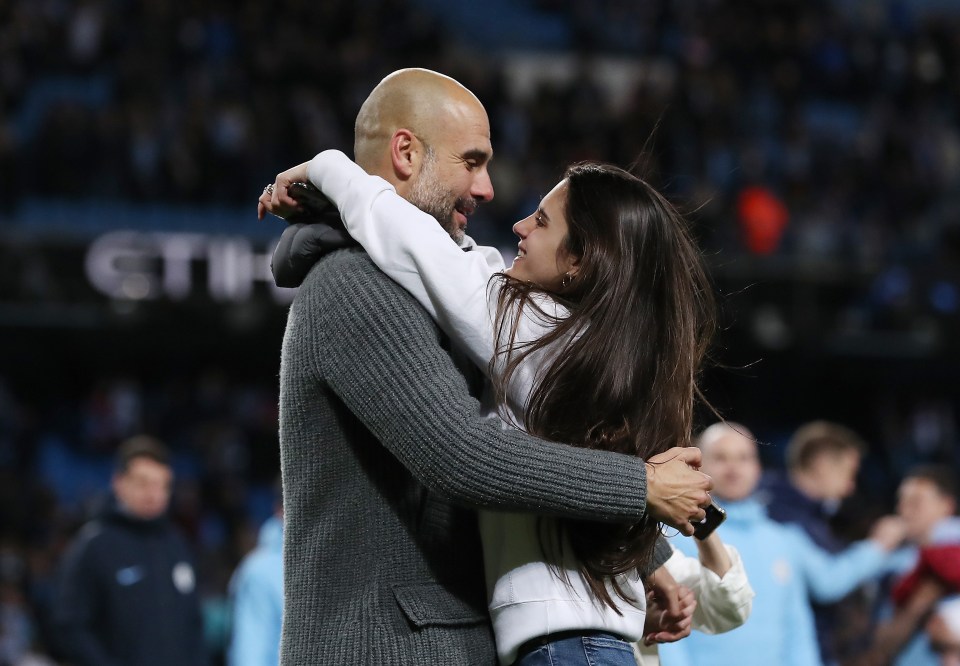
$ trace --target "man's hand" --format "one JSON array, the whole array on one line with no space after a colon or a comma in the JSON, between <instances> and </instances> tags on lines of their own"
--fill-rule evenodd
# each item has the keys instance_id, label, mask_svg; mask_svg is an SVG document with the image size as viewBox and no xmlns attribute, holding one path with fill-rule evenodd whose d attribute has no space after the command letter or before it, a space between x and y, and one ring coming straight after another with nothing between
<instances>
[{"instance_id":1,"label":"man's hand","mask_svg":"<svg viewBox=\"0 0 960 666\"><path fill-rule=\"evenodd\" d=\"M692 619L697 603L691 590L676 583L665 567L661 566L644 581L647 592L647 609L644 630L644 644L648 646L657 643L675 642L689 635L692 628Z\"/></svg>"},{"instance_id":2,"label":"man's hand","mask_svg":"<svg viewBox=\"0 0 960 666\"><path fill-rule=\"evenodd\" d=\"M262 220L267 212L285 219L298 210L300 204L288 193L288 187L295 182L308 182L307 167L309 163L305 162L277 175L275 182L266 187L258 199L258 219Z\"/></svg>"},{"instance_id":3,"label":"man's hand","mask_svg":"<svg viewBox=\"0 0 960 666\"><path fill-rule=\"evenodd\" d=\"M663 453L652 457L647 462L647 512L655 519L678 530L686 536L691 536L694 531L693 523L701 521L705 516L704 507L710 503L709 491L714 487L711 478L698 470L701 463L701 451L693 447L675 447Z\"/></svg>"}]
</instances>

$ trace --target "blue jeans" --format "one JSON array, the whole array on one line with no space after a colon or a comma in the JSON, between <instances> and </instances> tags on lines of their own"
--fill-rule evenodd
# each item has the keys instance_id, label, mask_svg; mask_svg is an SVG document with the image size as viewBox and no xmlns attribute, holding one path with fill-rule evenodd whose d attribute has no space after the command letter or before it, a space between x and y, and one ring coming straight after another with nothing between
<instances>
[{"instance_id":1,"label":"blue jeans","mask_svg":"<svg viewBox=\"0 0 960 666\"><path fill-rule=\"evenodd\" d=\"M515 662L514 666L637 666L631 644L611 634L596 633L592 635L575 636L552 641L529 652Z\"/></svg>"}]
</instances>

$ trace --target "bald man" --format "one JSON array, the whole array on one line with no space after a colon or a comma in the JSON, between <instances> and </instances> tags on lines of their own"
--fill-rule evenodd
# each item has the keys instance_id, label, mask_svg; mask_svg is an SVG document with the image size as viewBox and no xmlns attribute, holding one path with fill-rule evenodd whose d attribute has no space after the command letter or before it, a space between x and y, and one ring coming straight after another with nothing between
<instances>
[{"instance_id":1,"label":"bald man","mask_svg":"<svg viewBox=\"0 0 960 666\"><path fill-rule=\"evenodd\" d=\"M727 511L727 520L716 530L721 538L738 550L756 595L750 617L742 626L728 633L714 636L694 633L690 638L661 649L662 663L668 666L683 666L687 664L736 664L740 666L817 666L821 664L809 598L828 603L843 597L860 584L884 571L889 553L897 544L901 530L887 521L877 525L871 539L859 542L836 554L821 550L799 526L776 523L767 516L765 509L754 496L761 474L756 440L746 427L726 421L709 426L699 437L703 468L714 480L713 496ZM679 540L678 549L689 554L695 554L690 545Z\"/></svg>"},{"instance_id":2,"label":"bald man","mask_svg":"<svg viewBox=\"0 0 960 666\"><path fill-rule=\"evenodd\" d=\"M476 370L454 362L447 342L429 316L409 294L380 272L358 247L328 254L308 273L291 308L282 352L280 434L286 522L284 555L285 601L281 665L312 664L496 664L496 656L487 613L476 509L526 511L549 515L633 522L645 514L649 493L652 513L692 531L689 521L700 518L710 480L686 464L699 462L699 453L670 451L650 479L642 459L545 442L481 417L479 403L471 396L469 384L479 385ZM357 118L355 152L359 165L392 183L399 194L433 216L465 250L477 247L465 234L468 215L494 195L487 168L492 155L488 116L475 96L453 79L425 70L401 70L381 81L363 105ZM296 206L286 190L290 183L308 178L309 162L279 175L273 189L260 197L260 211L286 215ZM655 565L670 555L667 547Z\"/></svg>"}]
</instances>

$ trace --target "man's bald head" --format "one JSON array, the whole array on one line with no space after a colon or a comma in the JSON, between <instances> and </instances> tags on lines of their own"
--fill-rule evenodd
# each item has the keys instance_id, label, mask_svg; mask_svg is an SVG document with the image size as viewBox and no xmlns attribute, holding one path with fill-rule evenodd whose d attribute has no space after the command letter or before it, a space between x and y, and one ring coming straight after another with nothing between
<instances>
[{"instance_id":1,"label":"man's bald head","mask_svg":"<svg viewBox=\"0 0 960 666\"><path fill-rule=\"evenodd\" d=\"M731 422L719 422L705 429L697 439L697 444L702 452L702 471L712 477L714 482L713 493L722 500L737 501L745 499L752 494L760 478L761 469L757 452L756 440L750 431L742 425Z\"/></svg>"},{"instance_id":2,"label":"man's bald head","mask_svg":"<svg viewBox=\"0 0 960 666\"><path fill-rule=\"evenodd\" d=\"M703 430L696 440L697 446L704 452L711 446L725 437L732 437L737 436L748 439L751 443L755 442L755 438L751 431L744 425L731 421L724 421L715 423Z\"/></svg>"},{"instance_id":3,"label":"man's bald head","mask_svg":"<svg viewBox=\"0 0 960 666\"><path fill-rule=\"evenodd\" d=\"M466 113L481 114L485 123L486 117L482 104L472 92L452 78L427 69L412 68L399 70L388 75L375 87L360 109L355 123L355 160L369 172L387 177L390 165L389 144L397 129L407 129L428 147L434 143L436 134L440 129L449 127L449 122Z\"/></svg>"},{"instance_id":4,"label":"man's bald head","mask_svg":"<svg viewBox=\"0 0 960 666\"><path fill-rule=\"evenodd\" d=\"M355 132L355 156L357 163L369 173L382 177L395 187L397 193L437 220L456 242L462 242L469 218L479 203L493 199L493 188L487 168L492 155L489 121L482 105L472 93L452 78L425 69L404 69L387 76L371 93L358 114Z\"/></svg>"}]
</instances>

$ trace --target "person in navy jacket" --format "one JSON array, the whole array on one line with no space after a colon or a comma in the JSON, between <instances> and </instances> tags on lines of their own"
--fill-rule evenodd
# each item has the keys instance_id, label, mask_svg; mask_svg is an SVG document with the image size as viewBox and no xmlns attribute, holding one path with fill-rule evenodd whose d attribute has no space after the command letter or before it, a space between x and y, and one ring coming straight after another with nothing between
<instances>
[{"instance_id":1,"label":"person in navy jacket","mask_svg":"<svg viewBox=\"0 0 960 666\"><path fill-rule=\"evenodd\" d=\"M205 666L201 614L193 559L184 540L166 518L173 478L166 448L158 441L141 435L126 442L119 449L115 474L112 481L113 499L102 515L85 525L69 548L62 563L53 620L61 650L74 666Z\"/></svg>"},{"instance_id":2,"label":"person in navy jacket","mask_svg":"<svg viewBox=\"0 0 960 666\"><path fill-rule=\"evenodd\" d=\"M775 521L799 526L819 548L834 554L845 550L849 544L834 533L830 521L840 504L855 491L857 474L863 457L867 451L866 444L855 432L839 424L823 421L813 421L800 427L791 438L786 448L787 468L785 472L771 471L764 474L756 497L766 505L767 515ZM864 647L861 643L839 642L834 628L842 625L843 614L837 603L823 604L814 602L813 607L819 650L824 664L835 664L839 658Z\"/></svg>"}]
</instances>

